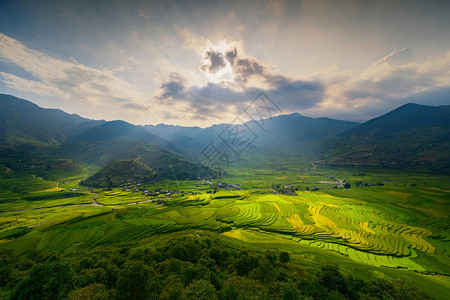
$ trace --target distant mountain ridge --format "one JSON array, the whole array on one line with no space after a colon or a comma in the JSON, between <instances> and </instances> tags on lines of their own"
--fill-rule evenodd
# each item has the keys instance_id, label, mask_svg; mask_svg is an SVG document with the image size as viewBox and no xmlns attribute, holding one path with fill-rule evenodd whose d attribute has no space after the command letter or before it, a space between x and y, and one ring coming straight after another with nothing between
<instances>
[{"instance_id":1,"label":"distant mountain ridge","mask_svg":"<svg viewBox=\"0 0 450 300\"><path fill-rule=\"evenodd\" d=\"M201 164L188 161L202 161L198 157L200 152L213 141L223 150L231 151L226 139L233 135L234 126L243 133L242 141L250 137L251 143L244 154L249 158L262 159L295 157L309 161L313 160L324 164L377 165L404 167L424 167L441 172L450 172L450 105L436 107L409 103L362 124L326 118L310 118L296 113L259 120L259 124L252 120L242 124L218 124L206 128L177 126L161 124L157 125L136 126L123 121L90 120L58 110L42 108L28 101L11 96L0 94L0 146L5 154L10 149L17 151L25 156L31 156L37 153L49 155L53 158L67 158L102 167L114 161L128 160L142 162L160 178L186 178L199 177L205 174L205 168Z\"/></svg>"},{"instance_id":2,"label":"distant mountain ridge","mask_svg":"<svg viewBox=\"0 0 450 300\"><path fill-rule=\"evenodd\" d=\"M42 150L46 148L56 148L71 138L84 131L104 123L106 121L86 119L74 114L69 114L57 109L44 109L28 101L8 95L0 94L0 146L8 147L23 150Z\"/></svg>"},{"instance_id":3,"label":"distant mountain ridge","mask_svg":"<svg viewBox=\"0 0 450 300\"><path fill-rule=\"evenodd\" d=\"M408 103L399 107L398 108L379 117L374 118L364 123L345 132L344 134L361 133L376 129L395 132L405 131L420 127L439 127L447 129L450 128L450 105L444 106L429 106L412 103Z\"/></svg>"},{"instance_id":4,"label":"distant mountain ridge","mask_svg":"<svg viewBox=\"0 0 450 300\"><path fill-rule=\"evenodd\" d=\"M203 176L215 176L216 172L200 164L188 161L182 157L174 144L139 127L123 121L114 121L108 122L85 119L77 115L71 115L59 110L47 109L42 108L28 101L7 95L0 95L0 135L1 161L7 164L10 159L26 158L31 161L60 158L69 159L101 167L113 162L126 160L137 161L141 164L145 164L147 168L137 167L136 163L130 164L136 170L147 170L150 174L141 178L172 179L180 179L197 178ZM123 174L117 174L111 182L127 181L131 175L125 168L112 168L112 170L123 170ZM92 177L90 182L97 178L104 183L103 176ZM105 168L100 170L105 174Z\"/></svg>"},{"instance_id":5,"label":"distant mountain ridge","mask_svg":"<svg viewBox=\"0 0 450 300\"><path fill-rule=\"evenodd\" d=\"M313 118L304 116L298 113L294 113L287 115L282 115L264 120L264 131L260 131L260 138L255 141L255 144L283 152L286 151L291 153L295 151L315 151L320 145L325 140L349 129L359 125L361 123L338 120L327 118ZM246 124L256 132L258 128L254 121L248 121Z\"/></svg>"},{"instance_id":6,"label":"distant mountain ridge","mask_svg":"<svg viewBox=\"0 0 450 300\"><path fill-rule=\"evenodd\" d=\"M339 133L359 125L359 123L353 122L336 120L327 118L311 118L294 113L287 115L282 115L262 120L263 128L259 126L252 120L238 126L238 131L246 131L244 137L249 138L255 137L252 147L261 147L268 150L291 154L295 152L311 151L323 141ZM152 133L163 136L175 144L178 148L182 148L189 153L199 152L212 141L216 140L231 124L218 124L203 129L198 127L183 127L160 124L155 126L147 125L142 127Z\"/></svg>"},{"instance_id":7,"label":"distant mountain ridge","mask_svg":"<svg viewBox=\"0 0 450 300\"><path fill-rule=\"evenodd\" d=\"M370 120L358 126L341 133L327 142L326 150L322 162L336 164L383 165L391 165L403 167L420 166L428 166L437 171L450 173L450 105L442 106L428 106L409 103L379 117Z\"/></svg>"},{"instance_id":8,"label":"distant mountain ridge","mask_svg":"<svg viewBox=\"0 0 450 300\"><path fill-rule=\"evenodd\" d=\"M172 151L178 152L178 150L174 144L165 139L151 133L139 127L121 120L117 120L115 121L110 121L89 129L83 132L69 141L70 142L95 142L119 138L127 137L127 138L155 144Z\"/></svg>"}]
</instances>

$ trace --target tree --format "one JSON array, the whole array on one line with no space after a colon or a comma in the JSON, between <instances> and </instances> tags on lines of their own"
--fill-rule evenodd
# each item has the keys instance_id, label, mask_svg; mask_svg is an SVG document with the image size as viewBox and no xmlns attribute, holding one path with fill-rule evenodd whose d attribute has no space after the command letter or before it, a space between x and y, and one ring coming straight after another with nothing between
<instances>
[{"instance_id":1,"label":"tree","mask_svg":"<svg viewBox=\"0 0 450 300\"><path fill-rule=\"evenodd\" d=\"M344 184L344 188L347 189L351 188L351 183L348 183L348 182Z\"/></svg>"},{"instance_id":2,"label":"tree","mask_svg":"<svg viewBox=\"0 0 450 300\"><path fill-rule=\"evenodd\" d=\"M288 263L290 260L290 256L288 252L282 251L279 255L279 259L281 263Z\"/></svg>"},{"instance_id":3,"label":"tree","mask_svg":"<svg viewBox=\"0 0 450 300\"><path fill-rule=\"evenodd\" d=\"M125 263L122 267L118 278L116 286L117 290L117 295L118 299L145 299L149 293L148 284L148 275L149 273L146 265L142 261L130 260Z\"/></svg>"},{"instance_id":4,"label":"tree","mask_svg":"<svg viewBox=\"0 0 450 300\"><path fill-rule=\"evenodd\" d=\"M251 279L245 276L244 277L238 276L233 276L224 281L223 287L219 295L219 299L263 299L267 298L265 294L267 290L259 282Z\"/></svg>"},{"instance_id":5,"label":"tree","mask_svg":"<svg viewBox=\"0 0 450 300\"><path fill-rule=\"evenodd\" d=\"M197 280L188 285L184 290L186 295L189 299L209 300L213 298L216 292L214 287L209 281L205 280Z\"/></svg>"},{"instance_id":6,"label":"tree","mask_svg":"<svg viewBox=\"0 0 450 300\"><path fill-rule=\"evenodd\" d=\"M346 280L343 275L339 272L339 268L337 266L329 265L324 265L318 273L317 278L318 283L323 286L329 291L337 291L344 295L348 294L347 293L347 284Z\"/></svg>"},{"instance_id":7,"label":"tree","mask_svg":"<svg viewBox=\"0 0 450 300\"><path fill-rule=\"evenodd\" d=\"M32 268L28 277L21 281L11 295L11 299L25 299L29 300L34 299L66 299L68 292L74 287L74 273L69 264L64 261L47 261L44 263L38 263Z\"/></svg>"},{"instance_id":8,"label":"tree","mask_svg":"<svg viewBox=\"0 0 450 300\"><path fill-rule=\"evenodd\" d=\"M111 298L110 294L108 292L106 287L102 284L98 283L94 283L74 291L69 295L69 299L72 300L107 300Z\"/></svg>"},{"instance_id":9,"label":"tree","mask_svg":"<svg viewBox=\"0 0 450 300\"><path fill-rule=\"evenodd\" d=\"M239 293L234 283L227 283L220 292L219 295L219 299L222 300L235 300L239 299Z\"/></svg>"},{"instance_id":10,"label":"tree","mask_svg":"<svg viewBox=\"0 0 450 300\"><path fill-rule=\"evenodd\" d=\"M282 287L282 300L295 300L299 299L300 295L300 293L293 283L289 281L289 282L284 283Z\"/></svg>"},{"instance_id":11,"label":"tree","mask_svg":"<svg viewBox=\"0 0 450 300\"><path fill-rule=\"evenodd\" d=\"M1 250L0 251L0 285L2 286L6 286L9 281L11 281L12 277L12 273L14 269L15 261L13 250L9 249L3 249Z\"/></svg>"},{"instance_id":12,"label":"tree","mask_svg":"<svg viewBox=\"0 0 450 300\"><path fill-rule=\"evenodd\" d=\"M265 253L265 257L269 260L271 264L275 264L275 263L277 259L277 253L275 251L271 250L267 250Z\"/></svg>"},{"instance_id":13,"label":"tree","mask_svg":"<svg viewBox=\"0 0 450 300\"><path fill-rule=\"evenodd\" d=\"M184 284L187 285L191 283L196 280L204 279L207 273L208 274L209 274L208 270L203 266L199 264L194 264L190 263L185 266L182 271L182 279Z\"/></svg>"},{"instance_id":14,"label":"tree","mask_svg":"<svg viewBox=\"0 0 450 300\"><path fill-rule=\"evenodd\" d=\"M252 271L252 276L263 284L267 284L273 281L274 279L274 267L271 262L268 259L264 258L259 260L259 266Z\"/></svg>"},{"instance_id":15,"label":"tree","mask_svg":"<svg viewBox=\"0 0 450 300\"><path fill-rule=\"evenodd\" d=\"M186 298L184 293L183 286L180 282L172 282L169 278L169 283L165 282L164 284L165 286L163 290L160 294L158 299L165 300L173 300L184 299Z\"/></svg>"}]
</instances>

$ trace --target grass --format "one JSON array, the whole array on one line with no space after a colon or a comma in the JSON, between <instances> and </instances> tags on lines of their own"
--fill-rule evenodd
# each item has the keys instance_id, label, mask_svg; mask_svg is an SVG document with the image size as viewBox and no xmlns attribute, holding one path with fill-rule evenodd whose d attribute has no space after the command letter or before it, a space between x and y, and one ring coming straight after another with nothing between
<instances>
[{"instance_id":1,"label":"grass","mask_svg":"<svg viewBox=\"0 0 450 300\"><path fill-rule=\"evenodd\" d=\"M211 195L212 188L205 181L164 181L146 186L132 186L129 190L115 189L107 191L99 189L90 190L73 184L72 178L68 185L60 184L62 191L54 191L57 182L49 179L40 179L24 173L2 170L1 182L5 188L0 201L0 249L12 249L20 256L34 250L55 250L70 254L126 246L133 248L151 247L153 239L164 239L164 236L187 230L206 230L220 233L224 239L260 249L287 249L305 263L314 264L318 261L337 261L349 272L367 272L384 276L403 277L420 281L420 285L435 295L438 291L449 291L450 283L449 237L448 206L450 198L449 178L443 175L410 173L398 171L325 168L299 171L300 167L291 165L254 170L244 168L232 169L227 177L216 179L212 183L226 182L241 185L241 190L234 188L223 188ZM297 196L272 194L271 184L298 186ZM173 195L150 196L142 194L143 189L175 190ZM351 189L336 188L336 181L330 176L353 184ZM320 186L319 191L306 191L307 186ZM90 206L93 197L104 206ZM77 186L77 192L68 191L69 186ZM359 181L372 186L356 186ZM379 181L385 185L376 186Z\"/></svg>"}]
</instances>

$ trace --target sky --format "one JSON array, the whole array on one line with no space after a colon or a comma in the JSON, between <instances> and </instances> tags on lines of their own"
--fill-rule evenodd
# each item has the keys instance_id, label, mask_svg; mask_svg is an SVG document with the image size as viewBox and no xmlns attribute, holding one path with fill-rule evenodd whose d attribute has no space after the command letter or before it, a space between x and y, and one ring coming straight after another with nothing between
<instances>
[{"instance_id":1,"label":"sky","mask_svg":"<svg viewBox=\"0 0 450 300\"><path fill-rule=\"evenodd\" d=\"M229 123L238 116L248 120L244 110L262 91L286 114L295 112L312 117L324 117L363 122L410 102L429 105L450 105L450 1L382 1L312 0L286 1L280 0L242 1L119 1L115 0L99 1L74 0L46 1L0 0L0 92L26 99L46 108L56 108L88 118L110 120L122 119L134 124L167 124L204 127L219 123Z\"/></svg>"}]
</instances>

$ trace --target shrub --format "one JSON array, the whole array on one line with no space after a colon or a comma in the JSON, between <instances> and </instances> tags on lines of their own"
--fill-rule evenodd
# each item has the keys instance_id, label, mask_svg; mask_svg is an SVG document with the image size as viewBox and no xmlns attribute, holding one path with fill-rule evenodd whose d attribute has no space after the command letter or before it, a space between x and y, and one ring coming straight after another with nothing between
<instances>
[{"instance_id":1,"label":"shrub","mask_svg":"<svg viewBox=\"0 0 450 300\"><path fill-rule=\"evenodd\" d=\"M282 251L279 256L279 259L281 263L288 263L290 260L290 256L288 252Z\"/></svg>"}]
</instances>

